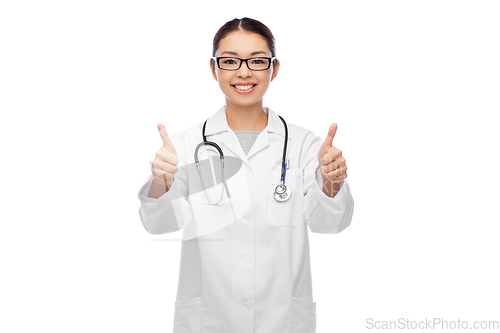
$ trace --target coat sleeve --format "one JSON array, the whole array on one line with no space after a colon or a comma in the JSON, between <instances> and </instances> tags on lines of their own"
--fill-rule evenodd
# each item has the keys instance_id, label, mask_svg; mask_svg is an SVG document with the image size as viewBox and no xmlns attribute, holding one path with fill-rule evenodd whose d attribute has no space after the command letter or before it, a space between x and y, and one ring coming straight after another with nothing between
<instances>
[{"instance_id":1,"label":"coat sleeve","mask_svg":"<svg viewBox=\"0 0 500 333\"><path fill-rule=\"evenodd\" d=\"M175 148L178 159L178 170L174 175L174 180L169 191L164 194L157 199L148 197L149 189L152 183L152 175L149 175L148 179L138 192L140 203L139 215L143 225L147 232L151 234L163 234L177 231L183 229L192 219L191 208L187 199L188 195L188 186L185 148L183 140L179 134L175 133L169 136Z\"/></svg>"},{"instance_id":2,"label":"coat sleeve","mask_svg":"<svg viewBox=\"0 0 500 333\"><path fill-rule=\"evenodd\" d=\"M305 166L303 170L304 188L304 198L302 211L305 223L308 225L311 232L318 233L339 233L350 225L353 214L354 204L349 185L345 179L341 182L339 191L334 198L329 197L322 191L323 185L323 180L317 155L322 143L321 138L311 133L314 137L311 144L305 150L303 162Z\"/></svg>"}]
</instances>

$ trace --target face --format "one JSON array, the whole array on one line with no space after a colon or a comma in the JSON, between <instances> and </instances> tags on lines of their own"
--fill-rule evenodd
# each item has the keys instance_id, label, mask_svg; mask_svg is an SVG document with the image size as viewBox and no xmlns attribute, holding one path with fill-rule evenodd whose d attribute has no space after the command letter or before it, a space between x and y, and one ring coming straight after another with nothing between
<instances>
[{"instance_id":1,"label":"face","mask_svg":"<svg viewBox=\"0 0 500 333\"><path fill-rule=\"evenodd\" d=\"M237 105L244 106L248 106L260 103L269 86L270 82L276 77L279 67L279 61L273 70L272 63L268 70L254 71L249 69L244 61L238 70L231 71L219 69L216 63L214 63L215 68L211 67L214 78L218 81L219 85L227 100ZM244 59L254 57L273 57L264 38L258 34L238 30L232 32L220 41L218 49L215 54L215 57L236 57ZM256 85L249 90L243 91L238 90L235 85L240 83L244 85ZM263 53L251 54L259 51Z\"/></svg>"}]
</instances>

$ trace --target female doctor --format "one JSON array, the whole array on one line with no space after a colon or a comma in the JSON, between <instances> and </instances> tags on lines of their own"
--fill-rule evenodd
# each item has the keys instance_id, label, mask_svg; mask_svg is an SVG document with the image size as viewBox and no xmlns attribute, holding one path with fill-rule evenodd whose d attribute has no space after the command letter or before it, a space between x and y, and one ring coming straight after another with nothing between
<instances>
[{"instance_id":1,"label":"female doctor","mask_svg":"<svg viewBox=\"0 0 500 333\"><path fill-rule=\"evenodd\" d=\"M331 145L337 129L336 123L331 125L324 141L309 130L291 123L268 107L263 107L263 98L270 84L277 76L280 64L276 57L275 42L271 31L261 22L246 17L229 21L220 28L213 41L213 56L210 60L211 71L225 97L225 105L208 118L185 130L169 135L161 123L158 128L163 144L152 163L150 178L139 191L140 206L139 214L144 227L150 234L163 234L183 229L180 270L174 318L174 333L293 333L311 333L316 331L316 303L313 297L307 226L311 232L336 234L351 224L354 203L347 180L347 166L341 150ZM314 110L308 110L308 114L314 115Z\"/></svg>"}]
</instances>

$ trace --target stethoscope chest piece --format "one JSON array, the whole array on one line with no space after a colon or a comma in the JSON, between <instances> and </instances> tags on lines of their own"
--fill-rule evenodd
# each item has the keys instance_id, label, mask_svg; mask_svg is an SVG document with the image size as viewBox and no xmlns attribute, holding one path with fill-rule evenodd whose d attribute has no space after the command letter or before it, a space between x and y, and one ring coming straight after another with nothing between
<instances>
[{"instance_id":1,"label":"stethoscope chest piece","mask_svg":"<svg viewBox=\"0 0 500 333\"><path fill-rule=\"evenodd\" d=\"M274 196L276 200L281 202L289 199L292 193L291 188L283 184L280 184L275 187Z\"/></svg>"}]
</instances>

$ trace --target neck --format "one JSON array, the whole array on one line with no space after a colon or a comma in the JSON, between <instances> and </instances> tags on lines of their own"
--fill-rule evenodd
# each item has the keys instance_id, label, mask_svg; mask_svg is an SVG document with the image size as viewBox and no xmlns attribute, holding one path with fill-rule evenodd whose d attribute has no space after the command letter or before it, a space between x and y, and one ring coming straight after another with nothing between
<instances>
[{"instance_id":1,"label":"neck","mask_svg":"<svg viewBox=\"0 0 500 333\"><path fill-rule=\"evenodd\" d=\"M226 116L229 127L234 131L255 131L262 132L267 126L268 120L268 116L265 112L262 106L262 100L255 104L245 106L237 105L226 99Z\"/></svg>"}]
</instances>

